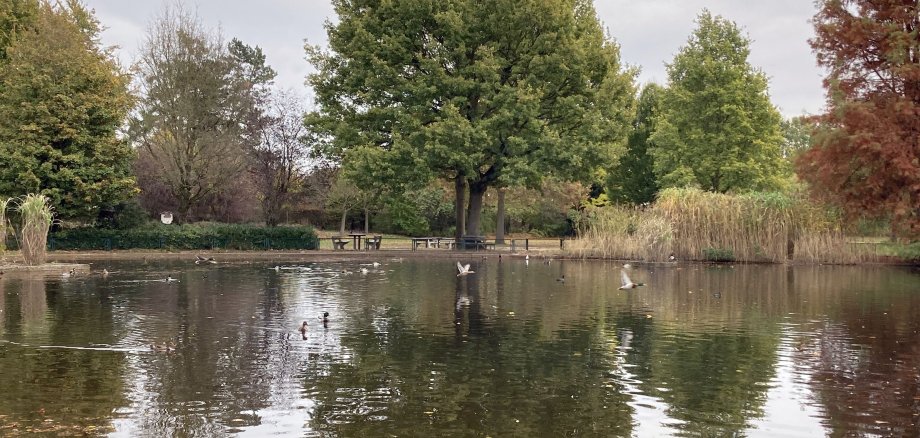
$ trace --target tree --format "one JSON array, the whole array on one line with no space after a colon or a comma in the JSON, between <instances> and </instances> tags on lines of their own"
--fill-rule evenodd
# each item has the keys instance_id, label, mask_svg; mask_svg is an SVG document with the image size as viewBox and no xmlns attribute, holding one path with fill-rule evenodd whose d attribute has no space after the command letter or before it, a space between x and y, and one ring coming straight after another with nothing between
<instances>
[{"instance_id":1,"label":"tree","mask_svg":"<svg viewBox=\"0 0 920 438\"><path fill-rule=\"evenodd\" d=\"M655 172L662 187L698 186L706 190L720 192L769 189L779 186L786 173L780 157L781 134L779 113L771 103L767 92L768 82L765 74L748 63L749 41L734 23L704 10L697 20L698 26L667 68L670 82L661 102L661 113L651 140Z\"/></svg>"},{"instance_id":2,"label":"tree","mask_svg":"<svg viewBox=\"0 0 920 438\"><path fill-rule=\"evenodd\" d=\"M812 133L816 126L815 125L812 117L804 115L785 119L781 122L781 127L784 139L783 143L781 147L782 157L788 160L793 160L797 155L810 148L811 145Z\"/></svg>"},{"instance_id":3,"label":"tree","mask_svg":"<svg viewBox=\"0 0 920 438\"><path fill-rule=\"evenodd\" d=\"M891 215L894 230L904 236L920 237L920 33L920 5L917 1L877 2L850 0L824 0L819 3L819 10L814 19L816 35L810 42L820 64L829 70L823 84L828 92L828 111L819 118L814 147L802 155L797 163L798 174L812 185L816 194L836 202L852 215L866 214L879 217Z\"/></svg>"},{"instance_id":4,"label":"tree","mask_svg":"<svg viewBox=\"0 0 920 438\"><path fill-rule=\"evenodd\" d=\"M32 27L19 30L7 51L0 74L0 155L4 163L0 171L0 193L19 194L38 192L49 197L60 217L85 219L94 218L102 205L115 205L135 194L135 182L129 171L134 151L118 134L134 101L128 91L129 77L98 41L100 29L97 21L77 0L58 3L40 2Z\"/></svg>"},{"instance_id":5,"label":"tree","mask_svg":"<svg viewBox=\"0 0 920 438\"><path fill-rule=\"evenodd\" d=\"M166 9L149 30L138 67L141 75L144 96L141 100L138 115L132 122L132 134L135 142L144 148L154 162L160 179L176 200L178 220L189 221L192 209L210 197L227 193L233 182L241 177L247 163L245 159L247 150L259 140L253 125L261 118L255 113L257 106L253 92L258 89L252 80L272 75L265 68L261 51L232 42L230 51L219 34L206 30L196 16L178 7Z\"/></svg>"},{"instance_id":6,"label":"tree","mask_svg":"<svg viewBox=\"0 0 920 438\"><path fill-rule=\"evenodd\" d=\"M261 128L261 141L252 148L250 170L257 183L261 198L263 216L267 225L276 226L281 220L281 215L297 185L303 183L305 159L310 150L303 121L304 110L297 98L290 93L279 93L272 98L268 105L268 111Z\"/></svg>"},{"instance_id":7,"label":"tree","mask_svg":"<svg viewBox=\"0 0 920 438\"><path fill-rule=\"evenodd\" d=\"M39 10L39 0L0 0L0 64L6 59L6 50L17 38L21 33L33 27Z\"/></svg>"},{"instance_id":8,"label":"tree","mask_svg":"<svg viewBox=\"0 0 920 438\"><path fill-rule=\"evenodd\" d=\"M655 119L658 115L664 88L651 82L643 88L638 99L637 112L628 140L626 152L617 165L608 172L607 185L608 198L612 201L639 204L653 201L659 189L654 173L652 156L648 153L650 135L655 131Z\"/></svg>"},{"instance_id":9,"label":"tree","mask_svg":"<svg viewBox=\"0 0 920 438\"><path fill-rule=\"evenodd\" d=\"M500 185L524 185L537 187L545 176L553 174L585 179L598 164L610 162L620 150L632 112L634 71L620 68L618 47L607 39L589 0L460 0L456 1L412 0L398 2L333 0L339 19L328 26L330 52L308 46L308 57L318 71L308 78L316 93L319 110L308 117L307 124L325 140L324 153L362 170L355 172L369 183L386 183L395 193L418 187L436 177L454 181L457 225L464 224L464 200L468 186L469 200L466 210L466 234L479 234L483 196L489 187Z\"/></svg>"}]
</instances>

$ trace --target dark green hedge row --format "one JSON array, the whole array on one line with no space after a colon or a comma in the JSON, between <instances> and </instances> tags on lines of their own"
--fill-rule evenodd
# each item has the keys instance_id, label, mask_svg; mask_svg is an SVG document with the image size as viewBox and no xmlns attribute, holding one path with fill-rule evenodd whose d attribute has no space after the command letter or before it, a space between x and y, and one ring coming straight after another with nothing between
<instances>
[{"instance_id":1,"label":"dark green hedge row","mask_svg":"<svg viewBox=\"0 0 920 438\"><path fill-rule=\"evenodd\" d=\"M50 250L101 250L124 249L159 249L182 250L220 249L258 250L279 249L318 249L319 241L314 228L307 226L289 226L271 227L231 224L199 224L167 225L157 224L123 230L111 229L83 228L59 231L50 234L48 244Z\"/></svg>"}]
</instances>

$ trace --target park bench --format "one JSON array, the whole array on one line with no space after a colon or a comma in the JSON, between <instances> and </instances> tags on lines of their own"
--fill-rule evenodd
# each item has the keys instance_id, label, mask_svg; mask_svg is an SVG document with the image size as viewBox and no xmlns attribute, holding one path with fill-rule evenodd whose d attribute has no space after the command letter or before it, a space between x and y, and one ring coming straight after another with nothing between
<instances>
[{"instance_id":1,"label":"park bench","mask_svg":"<svg viewBox=\"0 0 920 438\"><path fill-rule=\"evenodd\" d=\"M344 250L346 245L350 243L350 239L341 237L332 237L333 249L336 250Z\"/></svg>"},{"instance_id":2,"label":"park bench","mask_svg":"<svg viewBox=\"0 0 920 438\"><path fill-rule=\"evenodd\" d=\"M365 250L369 250L372 249L376 250L380 250L382 241L382 235L376 235L371 237L366 238L365 245Z\"/></svg>"}]
</instances>

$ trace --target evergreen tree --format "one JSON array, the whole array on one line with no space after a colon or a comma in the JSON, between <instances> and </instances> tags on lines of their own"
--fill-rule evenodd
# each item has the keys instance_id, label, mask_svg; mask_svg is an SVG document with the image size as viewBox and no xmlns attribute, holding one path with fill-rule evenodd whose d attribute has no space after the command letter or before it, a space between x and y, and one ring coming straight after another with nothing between
<instances>
[{"instance_id":1,"label":"evergreen tree","mask_svg":"<svg viewBox=\"0 0 920 438\"><path fill-rule=\"evenodd\" d=\"M660 104L664 89L659 85L652 83L647 85L642 89L638 101L636 118L633 123L633 129L629 136L626 153L620 160L617 166L609 170L607 177L607 191L608 197L612 202L639 204L653 201L659 189L653 169L653 158L648 154L650 136L655 130L655 118L659 112Z\"/></svg>"},{"instance_id":2,"label":"evergreen tree","mask_svg":"<svg viewBox=\"0 0 920 438\"><path fill-rule=\"evenodd\" d=\"M11 195L39 192L50 198L58 214L65 218L95 218L101 205L114 205L132 196L136 191L134 179L130 172L133 150L119 135L133 101L128 91L129 78L109 53L99 45L99 23L78 1L61 3L42 2L37 9L33 25L26 29L20 29L7 49L0 75L0 154L4 164L0 170L0 193Z\"/></svg>"}]
</instances>

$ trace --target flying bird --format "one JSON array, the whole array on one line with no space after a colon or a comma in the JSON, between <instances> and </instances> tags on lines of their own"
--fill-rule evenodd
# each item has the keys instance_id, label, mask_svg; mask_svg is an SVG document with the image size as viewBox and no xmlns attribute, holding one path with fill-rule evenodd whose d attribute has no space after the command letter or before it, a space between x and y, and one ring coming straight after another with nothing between
<instances>
[{"instance_id":1,"label":"flying bird","mask_svg":"<svg viewBox=\"0 0 920 438\"><path fill-rule=\"evenodd\" d=\"M213 257L208 257L206 258L199 255L196 255L196 259L195 264L200 264L204 263L215 264L217 263Z\"/></svg>"},{"instance_id":2,"label":"flying bird","mask_svg":"<svg viewBox=\"0 0 920 438\"><path fill-rule=\"evenodd\" d=\"M640 286L645 286L645 283L634 283L629 277L625 270L621 270L621 286L619 290L633 289Z\"/></svg>"},{"instance_id":3,"label":"flying bird","mask_svg":"<svg viewBox=\"0 0 920 438\"><path fill-rule=\"evenodd\" d=\"M457 267L459 272L456 276L462 276L474 273L475 271L470 270L470 264L463 265L462 266L460 262L457 262Z\"/></svg>"}]
</instances>

